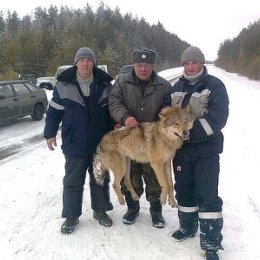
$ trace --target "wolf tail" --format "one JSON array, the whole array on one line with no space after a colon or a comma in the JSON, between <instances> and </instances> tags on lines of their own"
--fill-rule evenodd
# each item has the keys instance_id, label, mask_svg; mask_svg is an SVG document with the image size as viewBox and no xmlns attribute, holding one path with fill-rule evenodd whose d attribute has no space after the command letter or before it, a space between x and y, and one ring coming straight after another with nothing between
<instances>
[{"instance_id":1,"label":"wolf tail","mask_svg":"<svg viewBox=\"0 0 260 260\"><path fill-rule=\"evenodd\" d=\"M98 145L96 151L96 152L93 157L93 171L94 177L97 183L98 184L103 186L104 182L105 175L105 171L102 170L101 165L100 149L100 145Z\"/></svg>"}]
</instances>

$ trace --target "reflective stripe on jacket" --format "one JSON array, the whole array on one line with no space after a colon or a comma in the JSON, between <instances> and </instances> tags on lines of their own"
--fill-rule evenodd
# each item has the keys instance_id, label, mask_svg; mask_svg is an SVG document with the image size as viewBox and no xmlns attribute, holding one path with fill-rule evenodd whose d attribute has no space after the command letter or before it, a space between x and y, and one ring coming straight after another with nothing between
<instances>
[{"instance_id":1,"label":"reflective stripe on jacket","mask_svg":"<svg viewBox=\"0 0 260 260\"><path fill-rule=\"evenodd\" d=\"M195 85L190 85L188 81L183 77L180 78L178 82L175 83L170 92L172 106L176 106L183 107L188 103L191 113L194 114L196 119L193 127L190 132L190 141L185 143L182 148L182 153L186 153L192 156L204 156L221 153L223 149L223 135L221 130L226 124L229 112L228 106L229 102L227 91L222 81L215 77L207 73L206 67L204 67L204 72L202 76Z\"/></svg>"},{"instance_id":2,"label":"reflective stripe on jacket","mask_svg":"<svg viewBox=\"0 0 260 260\"><path fill-rule=\"evenodd\" d=\"M108 106L108 91L111 86L110 82L112 78L109 75L102 72L97 68L93 69L94 80L90 87L90 97L83 97L80 87L76 79L76 68L72 67L61 74L55 87L53 92L53 96L46 114L46 122L44 132L44 137L47 139L56 136L60 124L62 121L62 149L65 155L83 155L92 154L103 135L112 128L112 121L109 115Z\"/></svg>"}]
</instances>

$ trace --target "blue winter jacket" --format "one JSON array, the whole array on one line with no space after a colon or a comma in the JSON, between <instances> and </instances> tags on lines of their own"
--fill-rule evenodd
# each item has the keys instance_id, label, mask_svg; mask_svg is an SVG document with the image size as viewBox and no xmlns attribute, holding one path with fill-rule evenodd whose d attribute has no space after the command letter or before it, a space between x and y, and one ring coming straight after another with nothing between
<instances>
[{"instance_id":1,"label":"blue winter jacket","mask_svg":"<svg viewBox=\"0 0 260 260\"><path fill-rule=\"evenodd\" d=\"M48 139L56 136L60 123L62 122L61 128L62 142L62 150L65 155L85 155L92 154L103 135L112 129L113 122L109 116L108 105L108 94L111 84L112 77L102 70L94 66L93 71L94 82L90 84L90 95L88 98L84 97L80 88L79 84L76 79L76 66L75 66L66 70L58 77L58 81L53 92L53 96L46 114L46 119L44 133L44 137Z\"/></svg>"},{"instance_id":2,"label":"blue winter jacket","mask_svg":"<svg viewBox=\"0 0 260 260\"><path fill-rule=\"evenodd\" d=\"M184 107L188 104L191 112L196 118L194 125L190 132L190 137L189 141L184 143L184 144L176 156L182 156L188 160L195 156L207 156L219 154L223 151L223 135L221 130L226 124L229 112L228 106L229 102L227 91L222 81L215 77L207 73L206 67L204 67L204 72L197 83L194 85L190 85L188 80L187 80L182 76L173 86L170 91L171 101L171 105L174 106Z\"/></svg>"}]
</instances>

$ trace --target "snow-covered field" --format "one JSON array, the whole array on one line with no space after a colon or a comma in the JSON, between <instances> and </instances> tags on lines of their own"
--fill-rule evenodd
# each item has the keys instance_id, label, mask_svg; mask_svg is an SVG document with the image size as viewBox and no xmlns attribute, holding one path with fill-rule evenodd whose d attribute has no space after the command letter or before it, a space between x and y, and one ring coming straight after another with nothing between
<instances>
[{"instance_id":1,"label":"snow-covered field","mask_svg":"<svg viewBox=\"0 0 260 260\"><path fill-rule=\"evenodd\" d=\"M29 116L22 119L16 120L15 124L0 127L1 144L0 149L0 157L7 152L12 153L11 147L15 147L16 151L12 156L0 160L0 210L1 214L0 223L0 242L1 248L0 255L1 259L36 260L125 260L203 260L203 254L199 245L199 234L194 238L178 243L171 241L171 234L178 226L177 209L166 205L163 209L166 225L165 229L156 229L152 227L149 212L149 206L143 195L141 202L141 213L134 225L129 226L122 223L122 217L127 207L118 204L115 194L111 189L111 198L115 209L109 213L114 223L111 228L101 227L92 217L92 211L90 207L88 181L86 181L83 210L78 229L72 235L66 236L60 234L62 198L62 180L64 173L64 159L59 147L53 152L48 150L42 136L44 121L38 122L32 122ZM260 93L260 82L252 81L234 74L228 73L210 64L208 68L210 73L220 78L226 85L230 99L230 115L228 123L224 129L225 139L224 153L221 155L220 194L224 201L223 216L224 214L223 243L225 250L220 252L220 259L225 260L260 260L260 250L258 249L260 228L260 200L259 185L260 163L259 154L260 140L258 134L260 127L259 119ZM163 71L161 74L166 77L179 72L180 68ZM60 135L58 141L60 146Z\"/></svg>"}]
</instances>

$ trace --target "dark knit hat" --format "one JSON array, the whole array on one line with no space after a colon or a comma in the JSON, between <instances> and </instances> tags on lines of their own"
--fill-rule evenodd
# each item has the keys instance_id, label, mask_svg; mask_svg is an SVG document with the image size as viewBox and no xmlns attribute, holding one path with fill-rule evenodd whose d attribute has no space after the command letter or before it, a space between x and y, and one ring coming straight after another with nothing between
<instances>
[{"instance_id":1,"label":"dark knit hat","mask_svg":"<svg viewBox=\"0 0 260 260\"><path fill-rule=\"evenodd\" d=\"M76 64L78 61L79 60L83 58L87 58L91 59L94 63L95 64L96 64L96 60L94 52L89 48L87 47L83 47L79 49L78 50L76 53L74 60L74 64Z\"/></svg>"},{"instance_id":2,"label":"dark knit hat","mask_svg":"<svg viewBox=\"0 0 260 260\"><path fill-rule=\"evenodd\" d=\"M181 56L181 64L188 61L197 61L202 63L203 64L205 63L205 59L204 55L200 49L196 47L192 46L190 46L185 50Z\"/></svg>"},{"instance_id":3,"label":"dark knit hat","mask_svg":"<svg viewBox=\"0 0 260 260\"><path fill-rule=\"evenodd\" d=\"M133 52L133 63L141 63L154 64L155 62L156 55L154 51L147 49L138 49Z\"/></svg>"}]
</instances>

